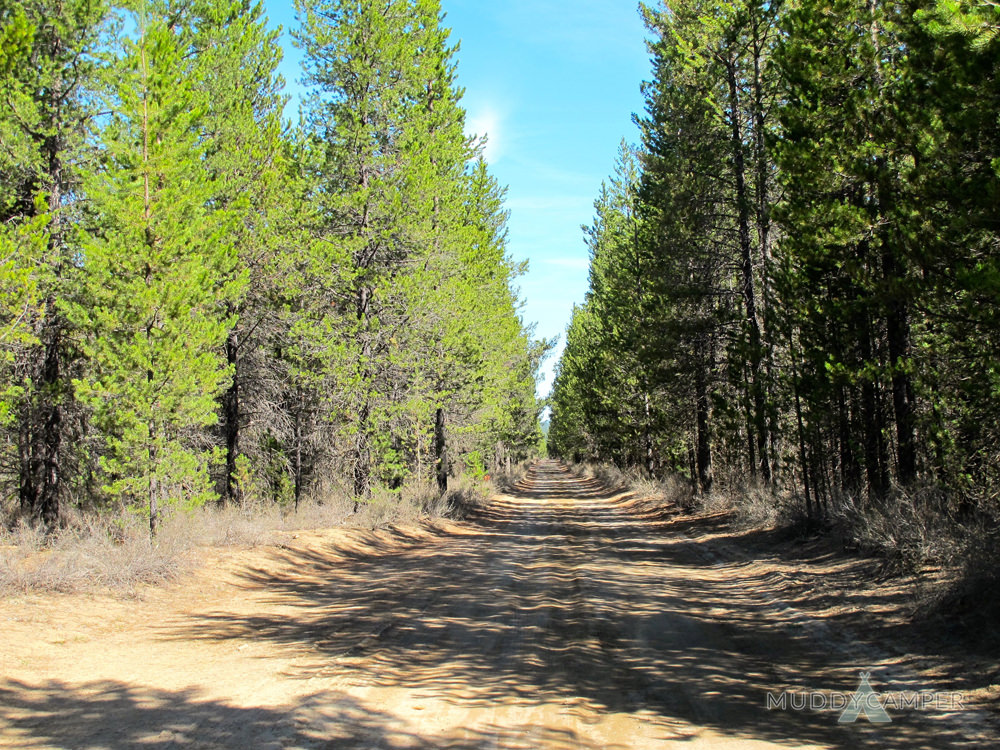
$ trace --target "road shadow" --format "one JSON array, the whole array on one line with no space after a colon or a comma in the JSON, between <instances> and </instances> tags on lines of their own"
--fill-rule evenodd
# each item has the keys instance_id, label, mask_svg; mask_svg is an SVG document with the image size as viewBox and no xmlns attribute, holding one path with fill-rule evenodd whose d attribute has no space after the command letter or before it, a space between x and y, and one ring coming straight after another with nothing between
<instances>
[{"instance_id":1,"label":"road shadow","mask_svg":"<svg viewBox=\"0 0 1000 750\"><path fill-rule=\"evenodd\" d=\"M561 750L625 750L626 745L592 745L572 730L536 728L528 724L463 728L429 739L420 736L403 717L361 703L345 693L326 691L307 696L287 710L238 707L206 698L191 690L167 691L108 681L69 685L55 680L36 685L13 681L0 683L0 716L6 740L18 740L23 750L33 747L176 750L183 748L233 748L259 750L283 750L287 748L321 748L327 750L372 750L376 748L406 748L410 750L477 750L497 743L512 750L533 750L540 746Z\"/></svg>"},{"instance_id":2,"label":"road shadow","mask_svg":"<svg viewBox=\"0 0 1000 750\"><path fill-rule=\"evenodd\" d=\"M749 566L727 568L722 575L711 575L696 542L663 518L653 523L629 510L628 498L591 480L576 478L559 465L541 464L524 483L481 515L476 535L455 536L401 551L289 550L275 553L280 566L243 571L246 586L267 591L270 602L294 607L296 615L208 613L169 637L221 639L266 639L293 647L309 646L293 678L355 672L376 685L399 686L458 705L485 707L513 699L526 706L577 698L599 712L648 713L663 719L678 719L731 736L791 744L812 743L845 748L901 748L934 750L979 746L952 725L934 725L916 711L895 716L891 731L864 723L838 727L837 714L766 710L767 693L788 690L854 691L860 670L871 667L816 641L815 633L763 606L747 592L769 592L771 583Z\"/></svg>"},{"instance_id":3,"label":"road shadow","mask_svg":"<svg viewBox=\"0 0 1000 750\"><path fill-rule=\"evenodd\" d=\"M599 480L592 477L577 477L564 465L553 462L533 465L526 473L525 477L506 490L504 494L510 497L523 500L561 500L565 499L586 500L604 500L618 497L623 499L629 495L625 488L608 487Z\"/></svg>"}]
</instances>

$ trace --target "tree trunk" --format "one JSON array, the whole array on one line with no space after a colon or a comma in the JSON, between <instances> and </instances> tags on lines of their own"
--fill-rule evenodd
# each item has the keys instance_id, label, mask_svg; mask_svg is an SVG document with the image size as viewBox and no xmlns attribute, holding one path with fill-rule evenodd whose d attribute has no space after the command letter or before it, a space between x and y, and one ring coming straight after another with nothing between
<instances>
[{"instance_id":1,"label":"tree trunk","mask_svg":"<svg viewBox=\"0 0 1000 750\"><path fill-rule=\"evenodd\" d=\"M851 428L851 416L844 386L837 386L837 421L841 486L842 490L849 495L858 491L860 483L860 475L857 461L855 456Z\"/></svg>"},{"instance_id":2,"label":"tree trunk","mask_svg":"<svg viewBox=\"0 0 1000 750\"><path fill-rule=\"evenodd\" d=\"M699 362L695 370L696 420L696 465L698 486L701 493L706 494L710 492L713 482L713 473L710 428L711 409L708 381L708 374L710 367L709 362Z\"/></svg>"},{"instance_id":3,"label":"tree trunk","mask_svg":"<svg viewBox=\"0 0 1000 750\"><path fill-rule=\"evenodd\" d=\"M226 485L221 504L243 502L243 490L236 475L237 469L237 459L240 448L240 371L238 335L234 329L227 338L225 347L228 362L232 372L232 381L222 400L224 426L226 446Z\"/></svg>"},{"instance_id":4,"label":"tree trunk","mask_svg":"<svg viewBox=\"0 0 1000 750\"><path fill-rule=\"evenodd\" d=\"M371 368L372 346L368 329L372 291L369 287L363 285L357 289L357 317L359 324L360 352L363 363L361 369L361 402L358 409L358 427L355 440L353 476L355 498L369 497L371 493L371 447L369 433L370 429L372 374ZM367 267L368 263L362 263L361 267Z\"/></svg>"},{"instance_id":5,"label":"tree trunk","mask_svg":"<svg viewBox=\"0 0 1000 750\"><path fill-rule=\"evenodd\" d=\"M442 495L447 491L448 485L448 471L446 449L444 409L439 407L436 412L435 417L434 448L436 477L439 491Z\"/></svg>"},{"instance_id":6,"label":"tree trunk","mask_svg":"<svg viewBox=\"0 0 1000 750\"><path fill-rule=\"evenodd\" d=\"M56 308L55 299L51 299L46 315L50 317L47 327L47 336L41 382L41 401L39 413L41 432L38 449L39 454L40 480L37 490L35 514L50 530L58 524L60 516L60 454L63 425L61 358L62 338L62 322Z\"/></svg>"},{"instance_id":7,"label":"tree trunk","mask_svg":"<svg viewBox=\"0 0 1000 750\"><path fill-rule=\"evenodd\" d=\"M756 478L758 470L758 464L756 458L756 422L751 401L750 389L743 389L742 400L747 434L746 439L749 462L749 470L751 478ZM744 362L743 375L748 382L752 380L748 366Z\"/></svg>"},{"instance_id":8,"label":"tree trunk","mask_svg":"<svg viewBox=\"0 0 1000 750\"><path fill-rule=\"evenodd\" d=\"M355 498L365 498L371 495L371 455L368 432L370 428L369 424L370 418L370 407L367 394L364 394L364 399L358 414L358 431L355 437L355 458L353 470L353 481Z\"/></svg>"},{"instance_id":9,"label":"tree trunk","mask_svg":"<svg viewBox=\"0 0 1000 750\"><path fill-rule=\"evenodd\" d=\"M793 390L800 462L805 498L807 518L811 521L815 518L814 508L810 489L810 467L807 457L805 434L801 403L797 359L798 354L794 345L793 336L790 331L788 336Z\"/></svg>"},{"instance_id":10,"label":"tree trunk","mask_svg":"<svg viewBox=\"0 0 1000 750\"><path fill-rule=\"evenodd\" d=\"M909 352L909 329L908 316L905 306L901 303L894 303L894 310L890 312L888 320L888 339L892 376L891 382L898 448L898 477L901 484L905 486L912 483L916 477L916 451L914 433L914 402L915 398L911 378L906 369Z\"/></svg>"},{"instance_id":11,"label":"tree trunk","mask_svg":"<svg viewBox=\"0 0 1000 750\"><path fill-rule=\"evenodd\" d=\"M750 361L750 386L754 410L753 418L760 472L764 482L769 484L771 480L771 470L768 451L766 401L762 385L762 340L757 305L753 265L753 251L750 232L750 201L747 185L742 122L735 61L730 61L727 67L730 107L731 145L735 183L737 209L743 297L746 323L749 335Z\"/></svg>"},{"instance_id":12,"label":"tree trunk","mask_svg":"<svg viewBox=\"0 0 1000 750\"><path fill-rule=\"evenodd\" d=\"M762 389L766 404L773 404L774 390L776 381L773 346L777 338L771 308L771 205L770 177L774 165L767 148L767 93L764 88L764 77L766 30L762 33L761 26L766 24L769 17L774 23L769 6L762 19L763 5L754 3L753 7L754 15L751 22L753 38L753 117L756 202L755 219L758 242L758 252L761 264L760 280L759 311L763 341L761 354L763 359L765 380ZM769 408L765 421L769 447L769 455L773 474L780 451L778 446L779 432L776 410Z\"/></svg>"},{"instance_id":13,"label":"tree trunk","mask_svg":"<svg viewBox=\"0 0 1000 750\"><path fill-rule=\"evenodd\" d=\"M44 186L48 193L48 209L50 216L48 249L53 261L52 271L55 288L45 301L40 339L42 343L36 353L40 360L34 381L29 385L26 415L30 423L27 430L30 440L19 449L28 451L20 463L20 502L22 509L50 529L58 525L60 519L61 471L60 461L63 429L63 409L62 354L64 321L58 311L57 302L63 270L64 247L62 209L64 179L63 153L65 146L62 130L63 81L56 78L51 90L47 93L48 125L50 132L41 142L41 153L45 160ZM62 41L58 36L52 42L53 57L62 47Z\"/></svg>"},{"instance_id":14,"label":"tree trunk","mask_svg":"<svg viewBox=\"0 0 1000 750\"><path fill-rule=\"evenodd\" d=\"M870 498L877 501L884 500L888 491L888 483L885 471L884 457L886 453L884 438L882 411L879 407L878 384L874 377L868 376L862 381L862 409L865 468ZM871 362L874 357L871 327L869 321L862 321L862 361L866 363Z\"/></svg>"},{"instance_id":15,"label":"tree trunk","mask_svg":"<svg viewBox=\"0 0 1000 750\"><path fill-rule=\"evenodd\" d=\"M158 454L155 439L157 432L155 422L151 419L148 423L148 432L147 457L148 461L147 476L150 536L155 538L158 528L159 520L158 485L156 474L156 465L158 458ZM150 380L153 373L149 373Z\"/></svg>"},{"instance_id":16,"label":"tree trunk","mask_svg":"<svg viewBox=\"0 0 1000 750\"><path fill-rule=\"evenodd\" d=\"M648 392L644 390L643 396L644 404L644 417L645 417L643 438L645 454L645 470L648 478L653 478L655 469L652 430L651 402Z\"/></svg>"},{"instance_id":17,"label":"tree trunk","mask_svg":"<svg viewBox=\"0 0 1000 750\"><path fill-rule=\"evenodd\" d=\"M33 411L30 401L23 405L19 421L18 439L19 483L18 488L21 513L26 517L33 517L37 505L34 473L32 467L32 447L33 437L31 428L33 423Z\"/></svg>"},{"instance_id":18,"label":"tree trunk","mask_svg":"<svg viewBox=\"0 0 1000 750\"><path fill-rule=\"evenodd\" d=\"M304 398L300 392L299 397L299 402L295 411L294 426L294 442L295 450L293 471L294 469L294 501L295 511L298 511L301 499L302 479L302 409ZM355 502L355 513L357 510L357 502Z\"/></svg>"},{"instance_id":19,"label":"tree trunk","mask_svg":"<svg viewBox=\"0 0 1000 750\"><path fill-rule=\"evenodd\" d=\"M897 247L902 241L897 232L890 231L883 237L882 252L882 278L887 287L888 306L886 322L894 418L896 429L898 457L897 464L897 473L900 483L905 486L911 484L916 477L916 446L914 434L914 409L915 396L911 377L907 369L910 355L910 329L908 304L897 287L905 277L905 270L899 260ZM894 199L884 159L879 159L878 202L883 215L891 212Z\"/></svg>"}]
</instances>

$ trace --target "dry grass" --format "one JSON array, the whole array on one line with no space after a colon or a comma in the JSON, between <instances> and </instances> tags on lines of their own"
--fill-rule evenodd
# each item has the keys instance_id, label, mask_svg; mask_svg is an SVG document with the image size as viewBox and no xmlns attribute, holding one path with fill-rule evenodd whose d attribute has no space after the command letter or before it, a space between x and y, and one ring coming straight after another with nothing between
<instances>
[{"instance_id":1,"label":"dry grass","mask_svg":"<svg viewBox=\"0 0 1000 750\"><path fill-rule=\"evenodd\" d=\"M59 532L47 535L37 528L22 524L0 536L0 594L25 593L31 591L50 591L67 592L98 588L109 588L129 595L141 584L159 584L176 578L187 568L190 545L182 535L166 532L151 543L146 525L134 516L122 515L71 519L75 522Z\"/></svg>"},{"instance_id":2,"label":"dry grass","mask_svg":"<svg viewBox=\"0 0 1000 750\"><path fill-rule=\"evenodd\" d=\"M690 484L679 477L671 476L661 479L636 476L629 481L629 487L639 500L650 506L659 507L676 507L686 509L691 508L695 500Z\"/></svg>"},{"instance_id":3,"label":"dry grass","mask_svg":"<svg viewBox=\"0 0 1000 750\"><path fill-rule=\"evenodd\" d=\"M510 471L495 475L487 475L488 479L491 483L494 490L501 492L508 492L514 489L526 479L527 473L530 463L519 463L512 466Z\"/></svg>"},{"instance_id":4,"label":"dry grass","mask_svg":"<svg viewBox=\"0 0 1000 750\"><path fill-rule=\"evenodd\" d=\"M788 494L777 492L758 483L754 482L743 487L737 492L720 492L729 497L728 503L732 509L736 526L742 529L770 529L778 527L796 528L803 525L805 519L799 499Z\"/></svg>"},{"instance_id":5,"label":"dry grass","mask_svg":"<svg viewBox=\"0 0 1000 750\"><path fill-rule=\"evenodd\" d=\"M906 494L898 492L892 501L881 505L861 504L849 497L838 498L832 505L836 508L824 524L840 534L849 548L886 558L888 567L901 572L912 572L931 561L953 560L957 557L955 524L943 523L940 514L931 510L941 505L940 498L930 497L927 490ZM627 488L641 499L654 499L662 505L673 505L710 514L729 513L735 527L743 530L779 528L813 530L817 524L808 524L802 499L788 492L776 491L759 483L746 483L728 486L718 482L709 494L694 494L690 482L679 476L656 479L647 478L637 469L622 470L612 465L587 463L570 466L576 476L596 478L611 489Z\"/></svg>"},{"instance_id":6,"label":"dry grass","mask_svg":"<svg viewBox=\"0 0 1000 750\"><path fill-rule=\"evenodd\" d=\"M438 501L444 504L438 507L440 515L451 518L460 519L467 518L486 505L491 497L499 491L498 485L490 478L483 480L479 480L467 475L461 475L458 479L453 479L449 485L449 489L445 496ZM510 473L515 474L516 469Z\"/></svg>"},{"instance_id":7,"label":"dry grass","mask_svg":"<svg viewBox=\"0 0 1000 750\"><path fill-rule=\"evenodd\" d=\"M442 498L432 483L412 483L397 491L378 491L368 500L357 502L339 493L301 503L297 511L269 503L247 503L241 506L208 506L189 512L176 512L164 519L154 540L150 541L147 519L130 512L96 514L70 513L65 527L48 535L41 529L22 522L0 528L0 596L38 591L75 592L96 589L108 589L131 596L139 586L164 583L179 578L197 557L189 553L199 547L255 547L279 544L284 531L341 527L374 529L417 522L420 518L459 517L486 500L492 492L491 485L464 477L452 480L449 490Z\"/></svg>"},{"instance_id":8,"label":"dry grass","mask_svg":"<svg viewBox=\"0 0 1000 750\"><path fill-rule=\"evenodd\" d=\"M615 465L593 462L578 463L569 465L570 471L578 477L596 479L608 488L613 490L624 489L630 487L630 477ZM632 478L639 478L637 474Z\"/></svg>"},{"instance_id":9,"label":"dry grass","mask_svg":"<svg viewBox=\"0 0 1000 750\"><path fill-rule=\"evenodd\" d=\"M960 565L965 553L963 548L971 530L962 527L941 510L942 504L934 488L916 488L907 492L897 491L884 502L863 502L849 495L839 497L832 505L830 521L833 528L843 539L848 548L881 558L886 573L916 573L929 565L952 568Z\"/></svg>"}]
</instances>

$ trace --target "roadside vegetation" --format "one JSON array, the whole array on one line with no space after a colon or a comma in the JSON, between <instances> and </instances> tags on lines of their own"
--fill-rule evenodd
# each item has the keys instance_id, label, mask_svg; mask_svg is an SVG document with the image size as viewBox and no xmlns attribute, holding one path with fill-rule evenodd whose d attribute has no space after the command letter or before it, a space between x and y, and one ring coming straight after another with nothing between
<instances>
[{"instance_id":1,"label":"roadside vegetation","mask_svg":"<svg viewBox=\"0 0 1000 750\"><path fill-rule=\"evenodd\" d=\"M485 504L497 485L465 474L456 478L442 496L432 482L410 483L397 492L378 491L356 507L354 498L345 492L300 504L298 509L267 503L222 506L213 504L167 515L155 538L151 538L144 517L127 510L101 513L68 511L58 529L50 530L24 519L0 531L0 596L49 591L64 593L103 590L126 596L136 595L143 585L157 585L177 580L201 563L201 554L208 548L283 546L298 531L337 528L374 530L446 519L461 519Z\"/></svg>"}]
</instances>

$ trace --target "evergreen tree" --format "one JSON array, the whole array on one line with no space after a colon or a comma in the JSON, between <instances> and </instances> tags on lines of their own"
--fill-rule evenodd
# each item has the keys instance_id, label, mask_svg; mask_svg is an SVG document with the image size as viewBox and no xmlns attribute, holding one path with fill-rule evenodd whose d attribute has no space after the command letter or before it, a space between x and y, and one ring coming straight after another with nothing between
<instances>
[{"instance_id":1,"label":"evergreen tree","mask_svg":"<svg viewBox=\"0 0 1000 750\"><path fill-rule=\"evenodd\" d=\"M45 251L31 258L36 265L32 279L41 301L21 321L31 327L32 346L19 348L16 365L16 394L16 431L18 492L22 512L51 526L59 521L70 450L66 440L72 408L69 381L76 365L67 323L60 310L60 302L73 294L75 282L73 223L76 210L75 195L85 124L95 111L87 89L92 83L92 59L106 5L92 0L59 1L35 0L28 2L0 2L0 92L5 103L0 126L0 220L9 225L24 224L24 229L13 228L14 235L34 234L44 223Z\"/></svg>"},{"instance_id":2,"label":"evergreen tree","mask_svg":"<svg viewBox=\"0 0 1000 750\"><path fill-rule=\"evenodd\" d=\"M293 168L293 157L281 115L288 98L282 94L283 82L276 71L281 58L277 31L268 30L261 3L250 0L204 0L194 5L197 79L207 107L202 125L207 145L206 162L215 192L211 205L229 214L232 230L229 236L247 280L247 290L226 313L237 321L226 339L225 351L232 379L222 399L221 424L226 455L224 501L241 501L244 495L240 477L256 485L266 481L250 467L270 465L264 451L280 418L282 366L272 353L283 332L279 301L292 272L293 257L302 238L297 222L301 217L294 204L298 187Z\"/></svg>"},{"instance_id":3,"label":"evergreen tree","mask_svg":"<svg viewBox=\"0 0 1000 750\"><path fill-rule=\"evenodd\" d=\"M477 152L465 134L453 54L436 0L401 0L387 4L345 0L341 2L300 2L303 26L297 38L306 51L308 76L316 91L306 110L312 138L311 191L316 208L311 282L321 303L310 327L315 331L337 330L339 345L318 353L329 399L323 412L338 436L356 495L363 498L377 484L398 486L410 472L434 465L440 487L446 485L449 460L442 454L447 429L467 437L465 449L480 451L484 438L482 399L524 403L524 377L533 380L538 364L514 310L517 302L510 290L513 273L494 229L496 210L477 214L490 187L483 168L467 169ZM488 368L512 367L520 379L513 391ZM490 336L499 355L494 356L484 338Z\"/></svg>"},{"instance_id":4,"label":"evergreen tree","mask_svg":"<svg viewBox=\"0 0 1000 750\"><path fill-rule=\"evenodd\" d=\"M323 202L317 232L326 241L317 245L334 253L322 266L341 268L328 293L350 309L333 321L346 345L328 365L331 391L338 395L332 414L350 445L348 456L356 496L366 496L371 490L377 436L387 427L384 396L390 394L391 363L386 355L401 311L388 280L404 268L410 250L405 223L404 168L400 140L405 129L405 114L419 92L420 83L411 74L417 51L408 33L414 20L409 3L401 0L384 4L358 0L298 0L302 23L297 38L306 53L307 80L317 88L307 107L308 124L320 151L317 197Z\"/></svg>"},{"instance_id":5,"label":"evergreen tree","mask_svg":"<svg viewBox=\"0 0 1000 750\"><path fill-rule=\"evenodd\" d=\"M804 315L793 324L801 326L808 399L807 420L815 437L825 434L839 445L837 469L843 488L857 491L862 470L869 496L880 499L887 495L891 473L907 484L915 475L909 308L914 293L902 217L908 208L903 201L894 102L901 50L891 3L836 3L824 13L806 1L786 15L787 36L778 56L789 96L780 113L781 137L778 153L786 197L779 210L786 231L782 246L791 276L785 280L786 309ZM888 427L896 424L896 471L891 471Z\"/></svg>"},{"instance_id":6,"label":"evergreen tree","mask_svg":"<svg viewBox=\"0 0 1000 750\"><path fill-rule=\"evenodd\" d=\"M218 191L205 164L209 146L204 133L207 104L200 70L188 53L193 41L190 16L176 15L167 4L145 2L129 7L128 20L136 26L134 35L119 30L106 72L106 104L113 114L99 133L103 148L101 166L83 183L91 209L101 220L83 239L82 260L86 276L86 293L72 309L73 318L90 334L85 347L94 364L94 374L77 384L82 397L91 405L108 447L102 461L108 492L128 503L142 502L148 506L150 529L154 535L164 504L180 501L197 504L212 496L207 471L213 453L205 447L202 430L217 420L216 401L230 378L222 348L233 321L228 312L238 301L245 284L231 240L233 223L228 213L210 206Z\"/></svg>"}]
</instances>

